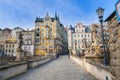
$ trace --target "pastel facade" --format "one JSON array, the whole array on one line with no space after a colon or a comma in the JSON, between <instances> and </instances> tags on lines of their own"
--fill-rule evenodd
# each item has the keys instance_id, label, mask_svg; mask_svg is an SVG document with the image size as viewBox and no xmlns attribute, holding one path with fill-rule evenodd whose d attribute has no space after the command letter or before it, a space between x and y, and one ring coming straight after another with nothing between
<instances>
[{"instance_id":1,"label":"pastel facade","mask_svg":"<svg viewBox=\"0 0 120 80\"><path fill-rule=\"evenodd\" d=\"M17 56L18 52L17 53L18 43L16 39L12 40L14 39L10 40L12 39L8 39L8 41L7 39L4 45L4 54L11 56Z\"/></svg>"},{"instance_id":2,"label":"pastel facade","mask_svg":"<svg viewBox=\"0 0 120 80\"><path fill-rule=\"evenodd\" d=\"M0 32L0 56L3 56L4 54L4 46L5 42L10 36L11 29L7 28L3 29L1 29Z\"/></svg>"},{"instance_id":3,"label":"pastel facade","mask_svg":"<svg viewBox=\"0 0 120 80\"><path fill-rule=\"evenodd\" d=\"M82 52L82 50L84 50L88 47L90 46L91 42L91 36L90 27L89 26L85 26L81 23L79 23L74 27L76 28L74 28L70 26L69 30L68 31L68 48L72 49L72 52L75 54Z\"/></svg>"},{"instance_id":4,"label":"pastel facade","mask_svg":"<svg viewBox=\"0 0 120 80\"><path fill-rule=\"evenodd\" d=\"M34 54L34 31L29 30L31 31L28 30L26 31L21 32L23 39L22 38L23 43L22 48L24 55L25 56L33 56Z\"/></svg>"},{"instance_id":5,"label":"pastel facade","mask_svg":"<svg viewBox=\"0 0 120 80\"><path fill-rule=\"evenodd\" d=\"M38 55L53 55L62 53L63 47L63 32L64 28L62 24L61 24L59 20L59 15L58 17L56 13L55 16L56 17L50 17L48 14L48 12L44 18L39 18L37 17L35 21L35 54Z\"/></svg>"}]
</instances>

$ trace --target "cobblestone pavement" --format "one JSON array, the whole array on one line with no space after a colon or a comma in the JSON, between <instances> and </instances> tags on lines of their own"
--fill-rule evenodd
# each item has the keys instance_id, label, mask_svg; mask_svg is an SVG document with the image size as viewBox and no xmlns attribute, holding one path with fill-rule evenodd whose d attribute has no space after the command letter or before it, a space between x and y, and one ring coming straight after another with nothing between
<instances>
[{"instance_id":1,"label":"cobblestone pavement","mask_svg":"<svg viewBox=\"0 0 120 80\"><path fill-rule=\"evenodd\" d=\"M10 80L98 80L95 78L87 72L82 69L79 65L72 60L67 57L69 56L63 56L59 57L59 58L52 61L46 64L33 69L28 70L27 72L13 78L9 79Z\"/></svg>"}]
</instances>

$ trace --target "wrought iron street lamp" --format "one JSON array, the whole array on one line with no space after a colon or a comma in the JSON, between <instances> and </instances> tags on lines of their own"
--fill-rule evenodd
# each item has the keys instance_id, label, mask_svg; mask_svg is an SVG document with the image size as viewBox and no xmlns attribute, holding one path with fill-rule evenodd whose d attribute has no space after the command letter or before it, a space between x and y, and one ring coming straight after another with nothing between
<instances>
[{"instance_id":1,"label":"wrought iron street lamp","mask_svg":"<svg viewBox=\"0 0 120 80\"><path fill-rule=\"evenodd\" d=\"M103 25L103 21L104 9L100 7L96 10L97 16L98 14L99 21L101 25L102 38L103 47L104 51L104 64L106 67L109 63L108 62L108 56L106 52L105 47L104 34Z\"/></svg>"}]
</instances>

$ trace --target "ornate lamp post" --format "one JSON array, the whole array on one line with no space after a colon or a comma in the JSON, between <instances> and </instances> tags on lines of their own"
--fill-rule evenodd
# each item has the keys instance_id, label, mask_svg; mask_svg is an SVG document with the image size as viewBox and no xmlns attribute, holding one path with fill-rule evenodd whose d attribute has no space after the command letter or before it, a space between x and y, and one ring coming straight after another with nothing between
<instances>
[{"instance_id":1,"label":"ornate lamp post","mask_svg":"<svg viewBox=\"0 0 120 80\"><path fill-rule=\"evenodd\" d=\"M103 47L104 51L104 65L107 66L108 64L108 56L106 52L105 47L104 34L103 25L103 21L104 9L100 7L96 10L97 16L98 14L99 21L101 25L102 38Z\"/></svg>"}]
</instances>

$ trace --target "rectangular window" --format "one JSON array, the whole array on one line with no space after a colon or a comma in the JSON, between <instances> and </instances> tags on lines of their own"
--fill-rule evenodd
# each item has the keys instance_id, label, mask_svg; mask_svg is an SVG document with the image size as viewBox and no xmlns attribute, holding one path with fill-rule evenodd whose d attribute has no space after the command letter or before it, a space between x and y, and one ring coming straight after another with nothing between
<instances>
[{"instance_id":1,"label":"rectangular window","mask_svg":"<svg viewBox=\"0 0 120 80\"><path fill-rule=\"evenodd\" d=\"M29 45L29 49L30 51L30 47Z\"/></svg>"},{"instance_id":2,"label":"rectangular window","mask_svg":"<svg viewBox=\"0 0 120 80\"><path fill-rule=\"evenodd\" d=\"M48 37L48 33L46 33L46 37Z\"/></svg>"},{"instance_id":3,"label":"rectangular window","mask_svg":"<svg viewBox=\"0 0 120 80\"><path fill-rule=\"evenodd\" d=\"M12 54L14 52L13 48L12 50Z\"/></svg>"},{"instance_id":4,"label":"rectangular window","mask_svg":"<svg viewBox=\"0 0 120 80\"><path fill-rule=\"evenodd\" d=\"M9 45L6 45L6 49L8 46Z\"/></svg>"},{"instance_id":5,"label":"rectangular window","mask_svg":"<svg viewBox=\"0 0 120 80\"><path fill-rule=\"evenodd\" d=\"M36 31L39 32L40 30L41 29L37 28Z\"/></svg>"},{"instance_id":6,"label":"rectangular window","mask_svg":"<svg viewBox=\"0 0 120 80\"><path fill-rule=\"evenodd\" d=\"M78 32L78 30L75 31Z\"/></svg>"},{"instance_id":7,"label":"rectangular window","mask_svg":"<svg viewBox=\"0 0 120 80\"><path fill-rule=\"evenodd\" d=\"M80 36L83 37L83 34Z\"/></svg>"},{"instance_id":8,"label":"rectangular window","mask_svg":"<svg viewBox=\"0 0 120 80\"><path fill-rule=\"evenodd\" d=\"M44 36L44 34L42 34L42 39Z\"/></svg>"},{"instance_id":9,"label":"rectangular window","mask_svg":"<svg viewBox=\"0 0 120 80\"><path fill-rule=\"evenodd\" d=\"M76 34L74 34L74 37L76 37Z\"/></svg>"},{"instance_id":10,"label":"rectangular window","mask_svg":"<svg viewBox=\"0 0 120 80\"><path fill-rule=\"evenodd\" d=\"M50 26L52 26L52 23L50 23Z\"/></svg>"},{"instance_id":11,"label":"rectangular window","mask_svg":"<svg viewBox=\"0 0 120 80\"><path fill-rule=\"evenodd\" d=\"M89 33L88 36L89 37L90 37Z\"/></svg>"},{"instance_id":12,"label":"rectangular window","mask_svg":"<svg viewBox=\"0 0 120 80\"><path fill-rule=\"evenodd\" d=\"M84 32L84 30L81 31Z\"/></svg>"},{"instance_id":13,"label":"rectangular window","mask_svg":"<svg viewBox=\"0 0 120 80\"><path fill-rule=\"evenodd\" d=\"M9 50L9 54L11 52L10 48Z\"/></svg>"},{"instance_id":14,"label":"rectangular window","mask_svg":"<svg viewBox=\"0 0 120 80\"><path fill-rule=\"evenodd\" d=\"M44 43L44 40L42 40L42 43Z\"/></svg>"},{"instance_id":15,"label":"rectangular window","mask_svg":"<svg viewBox=\"0 0 120 80\"><path fill-rule=\"evenodd\" d=\"M50 39L50 43L53 43L53 41L54 40Z\"/></svg>"},{"instance_id":16,"label":"rectangular window","mask_svg":"<svg viewBox=\"0 0 120 80\"><path fill-rule=\"evenodd\" d=\"M46 31L48 31L48 27L46 27Z\"/></svg>"},{"instance_id":17,"label":"rectangular window","mask_svg":"<svg viewBox=\"0 0 120 80\"><path fill-rule=\"evenodd\" d=\"M39 43L39 39L35 39L35 43Z\"/></svg>"},{"instance_id":18,"label":"rectangular window","mask_svg":"<svg viewBox=\"0 0 120 80\"><path fill-rule=\"evenodd\" d=\"M11 46L12 45L9 45L9 49Z\"/></svg>"},{"instance_id":19,"label":"rectangular window","mask_svg":"<svg viewBox=\"0 0 120 80\"><path fill-rule=\"evenodd\" d=\"M44 30L44 28L42 28L42 33Z\"/></svg>"},{"instance_id":20,"label":"rectangular window","mask_svg":"<svg viewBox=\"0 0 120 80\"><path fill-rule=\"evenodd\" d=\"M52 37L52 33L50 33L50 37Z\"/></svg>"},{"instance_id":21,"label":"rectangular window","mask_svg":"<svg viewBox=\"0 0 120 80\"><path fill-rule=\"evenodd\" d=\"M48 23L46 23L46 26L48 26Z\"/></svg>"},{"instance_id":22,"label":"rectangular window","mask_svg":"<svg viewBox=\"0 0 120 80\"><path fill-rule=\"evenodd\" d=\"M14 49L14 44L12 46Z\"/></svg>"}]
</instances>

